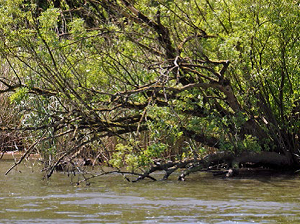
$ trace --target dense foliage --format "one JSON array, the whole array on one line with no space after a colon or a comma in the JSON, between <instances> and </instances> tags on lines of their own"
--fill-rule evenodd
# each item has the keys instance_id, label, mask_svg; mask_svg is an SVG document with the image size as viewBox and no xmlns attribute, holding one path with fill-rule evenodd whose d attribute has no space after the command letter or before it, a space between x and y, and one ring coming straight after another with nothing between
<instances>
[{"instance_id":1,"label":"dense foliage","mask_svg":"<svg viewBox=\"0 0 300 224\"><path fill-rule=\"evenodd\" d=\"M186 161L190 158L195 161L212 152L229 152L237 156L247 151L256 152L274 152L284 156L288 161L284 165L291 167L299 167L299 118L300 76L299 55L300 5L295 0L253 0L190 0L186 1L166 0L137 1L121 0L58 0L54 1L2 0L0 4L0 32L1 84L0 95L10 93L10 100L19 110L19 121L8 124L1 123L1 132L9 132L17 129L30 132L30 136L38 141L31 149L38 147L47 162L49 176L54 168L66 157L71 157L90 149L102 160L118 168L127 165L132 172L138 167L149 168L157 160Z\"/></svg>"}]
</instances>

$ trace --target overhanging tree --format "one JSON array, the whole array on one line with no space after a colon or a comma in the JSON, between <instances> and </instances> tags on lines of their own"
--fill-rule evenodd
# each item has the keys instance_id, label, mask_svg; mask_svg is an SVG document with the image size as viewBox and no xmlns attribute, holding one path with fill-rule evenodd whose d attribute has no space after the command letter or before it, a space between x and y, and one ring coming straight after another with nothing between
<instances>
[{"instance_id":1,"label":"overhanging tree","mask_svg":"<svg viewBox=\"0 0 300 224\"><path fill-rule=\"evenodd\" d=\"M122 139L109 163L118 167L125 164L133 170L138 167L148 167L142 178L159 169L166 170L166 178L178 168L192 167L190 171L208 168L217 161L222 161L228 165L252 163L280 167L298 168L299 140L298 90L299 84L299 31L299 6L293 1L268 2L264 1L251 2L245 1L127 1L91 0L87 1L41 1L37 5L27 1L5 1L0 7L5 19L1 20L1 58L8 71L0 80L3 87L0 93L13 92L11 99L18 104L23 115L21 130L32 131L47 143L47 153L55 153L55 159L49 163L48 177L65 157L71 157L88 144L103 143L103 137L114 136ZM223 153L202 158L211 148ZM69 142L66 148L58 145L60 137ZM174 143L178 144L183 148L170 154ZM17 128L5 126L1 131L9 131ZM153 159L160 159L164 161L152 163Z\"/></svg>"}]
</instances>

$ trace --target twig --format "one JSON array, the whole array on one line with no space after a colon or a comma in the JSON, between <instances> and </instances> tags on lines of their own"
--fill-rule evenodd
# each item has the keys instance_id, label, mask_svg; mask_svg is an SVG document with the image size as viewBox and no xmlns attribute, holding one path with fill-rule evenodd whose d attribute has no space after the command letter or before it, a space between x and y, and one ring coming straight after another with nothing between
<instances>
[{"instance_id":1,"label":"twig","mask_svg":"<svg viewBox=\"0 0 300 224\"><path fill-rule=\"evenodd\" d=\"M31 145L21 158L20 158L18 162L15 162L15 163L10 169L6 171L5 175L6 175L13 169L22 162L27 155L32 151L34 147L42 141L48 140L54 137L54 138L62 136L69 133L74 130L71 129L71 130L66 131L58 134L54 136L48 137L44 137L45 133L46 135L46 130L43 134L41 138L39 138L36 142Z\"/></svg>"},{"instance_id":2,"label":"twig","mask_svg":"<svg viewBox=\"0 0 300 224\"><path fill-rule=\"evenodd\" d=\"M6 171L5 175L6 175L13 169L23 161L26 157L33 149L33 148L43 140L45 139L43 138L39 138L36 142L31 145L28 149L19 160L20 161L15 162L15 163L10 169ZM43 135L44 137L45 132Z\"/></svg>"},{"instance_id":3,"label":"twig","mask_svg":"<svg viewBox=\"0 0 300 224\"><path fill-rule=\"evenodd\" d=\"M144 178L146 177L154 181L158 181L155 178L149 175L142 174L133 172L119 171L108 171L110 172L105 172L98 174L94 175L93 173L91 177L85 177L84 180L78 181L77 183L78 185L83 182L86 181L90 180L90 179L106 175L113 174L115 173L124 175L127 174L138 176L143 176ZM131 181L129 178L125 177L125 179L129 182L137 182L137 180L135 180Z\"/></svg>"}]
</instances>

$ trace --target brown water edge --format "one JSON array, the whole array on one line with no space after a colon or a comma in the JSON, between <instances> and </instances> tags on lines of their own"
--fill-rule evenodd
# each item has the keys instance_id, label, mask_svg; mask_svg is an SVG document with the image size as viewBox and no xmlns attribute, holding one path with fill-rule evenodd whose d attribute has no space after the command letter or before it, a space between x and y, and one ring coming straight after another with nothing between
<instances>
[{"instance_id":1,"label":"brown water edge","mask_svg":"<svg viewBox=\"0 0 300 224\"><path fill-rule=\"evenodd\" d=\"M219 171L217 170L209 171L208 173L213 175L213 177L220 178L241 178L239 179L248 178L261 178L273 176L274 177L283 175L286 176L290 176L292 178L300 173L294 170L285 170L257 167L255 168L250 168L228 169L224 169ZM8 151L0 153L0 161L3 160L18 162L25 152L19 151ZM23 159L29 163L35 163L43 160L40 154L30 154ZM116 170L112 168L106 167L103 169L107 172ZM177 171L176 174L171 175L176 177L176 178L180 175ZM64 169L56 169L56 171L64 171ZM127 171L125 167L122 171ZM196 172L196 176L198 174L201 172ZM157 180L161 179L159 176ZM131 180L135 180L132 177ZM12 167L14 164L12 162ZM153 174L150 175L153 176ZM189 178L189 176L186 177Z\"/></svg>"},{"instance_id":2,"label":"brown water edge","mask_svg":"<svg viewBox=\"0 0 300 224\"><path fill-rule=\"evenodd\" d=\"M57 172L48 180L43 180L43 175L40 171L42 166L38 163L23 162L5 177L4 173L14 162L10 160L0 160L0 223L230 223L300 223L300 180L299 176L282 175L240 179L236 178L227 179L214 177L208 173L195 173L190 175L185 182L176 181L175 174L170 180L153 182L146 180L136 183L126 182L121 175L109 175L94 179L90 186L83 185L75 186L71 183L71 178L61 172ZM157 176L164 174L157 172Z\"/></svg>"}]
</instances>

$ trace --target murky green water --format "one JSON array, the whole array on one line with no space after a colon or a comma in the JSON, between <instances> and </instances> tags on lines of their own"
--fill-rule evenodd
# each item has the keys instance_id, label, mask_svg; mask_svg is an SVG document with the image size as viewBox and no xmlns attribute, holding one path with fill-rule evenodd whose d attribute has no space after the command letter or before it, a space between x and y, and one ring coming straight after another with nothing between
<instances>
[{"instance_id":1,"label":"murky green water","mask_svg":"<svg viewBox=\"0 0 300 224\"><path fill-rule=\"evenodd\" d=\"M0 223L300 223L300 177L288 178L283 176L261 179L215 179L207 175L199 174L189 177L186 182L179 182L175 180L152 182L146 181L138 183L127 183L121 176L115 175L103 177L93 181L90 186L82 187L76 187L70 184L70 178L60 173L55 173L50 181L42 181L42 174L22 165L18 169L11 172L8 176L4 176L4 171L9 168L11 162L0 160Z\"/></svg>"}]
</instances>

